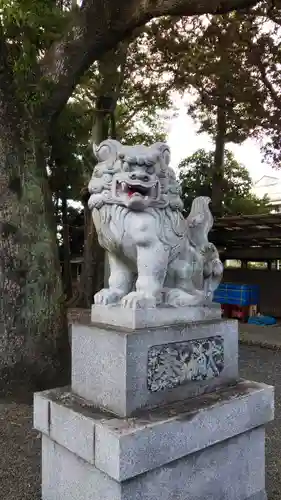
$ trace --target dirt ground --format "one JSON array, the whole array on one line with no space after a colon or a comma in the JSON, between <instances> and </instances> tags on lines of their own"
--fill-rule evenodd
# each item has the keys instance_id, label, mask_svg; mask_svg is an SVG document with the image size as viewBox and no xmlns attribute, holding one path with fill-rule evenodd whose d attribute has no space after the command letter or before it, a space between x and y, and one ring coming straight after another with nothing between
<instances>
[{"instance_id":1,"label":"dirt ground","mask_svg":"<svg viewBox=\"0 0 281 500\"><path fill-rule=\"evenodd\" d=\"M32 429L32 405L25 402L25 397L13 402L9 400L0 400L0 498L4 500L40 500L40 449L41 441L39 433ZM281 427L280 423L281 413L281 351L275 351L254 346L240 346L240 372L243 377L275 385L276 389L276 417L274 422L268 425L266 446L267 450L267 468L268 500L279 500L281 488Z\"/></svg>"},{"instance_id":2,"label":"dirt ground","mask_svg":"<svg viewBox=\"0 0 281 500\"><path fill-rule=\"evenodd\" d=\"M31 405L20 403L2 402L0 404L0 498L4 500L37 500L41 499L40 490L40 453L41 439L40 434L32 429L32 409Z\"/></svg>"}]
</instances>

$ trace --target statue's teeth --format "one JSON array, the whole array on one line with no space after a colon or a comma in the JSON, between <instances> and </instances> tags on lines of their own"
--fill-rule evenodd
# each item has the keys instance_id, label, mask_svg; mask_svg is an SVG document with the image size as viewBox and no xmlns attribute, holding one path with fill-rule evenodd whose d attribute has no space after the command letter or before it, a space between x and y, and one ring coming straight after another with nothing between
<instances>
[{"instance_id":1,"label":"statue's teeth","mask_svg":"<svg viewBox=\"0 0 281 500\"><path fill-rule=\"evenodd\" d=\"M124 182L122 182L121 185L123 191L124 191L126 187L126 183Z\"/></svg>"}]
</instances>

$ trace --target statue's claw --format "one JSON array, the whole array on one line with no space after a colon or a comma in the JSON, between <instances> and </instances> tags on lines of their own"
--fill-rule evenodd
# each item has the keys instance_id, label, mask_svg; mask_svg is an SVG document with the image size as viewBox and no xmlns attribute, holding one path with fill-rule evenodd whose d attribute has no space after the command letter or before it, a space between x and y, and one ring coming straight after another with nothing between
<instances>
[{"instance_id":1,"label":"statue's claw","mask_svg":"<svg viewBox=\"0 0 281 500\"><path fill-rule=\"evenodd\" d=\"M123 298L121 303L122 307L136 309L151 308L155 308L156 306L157 300L156 302L156 297L148 295L144 293L140 292L131 292Z\"/></svg>"},{"instance_id":2,"label":"statue's claw","mask_svg":"<svg viewBox=\"0 0 281 500\"><path fill-rule=\"evenodd\" d=\"M98 305L104 305L115 304L119 303L124 294L119 290L111 289L107 289L105 288L95 294L94 299L94 303Z\"/></svg>"},{"instance_id":3,"label":"statue's claw","mask_svg":"<svg viewBox=\"0 0 281 500\"><path fill-rule=\"evenodd\" d=\"M176 307L189 306L199 305L203 303L204 301L204 294L197 291L194 291L194 293L188 293L180 289L171 289L166 292L165 297L165 303L172 306Z\"/></svg>"}]
</instances>

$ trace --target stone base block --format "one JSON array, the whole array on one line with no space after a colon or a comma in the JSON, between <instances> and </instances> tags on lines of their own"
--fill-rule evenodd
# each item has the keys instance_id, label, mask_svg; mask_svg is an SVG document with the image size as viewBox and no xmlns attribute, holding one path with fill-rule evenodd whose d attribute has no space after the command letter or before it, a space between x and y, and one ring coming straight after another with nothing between
<instances>
[{"instance_id":1,"label":"stone base block","mask_svg":"<svg viewBox=\"0 0 281 500\"><path fill-rule=\"evenodd\" d=\"M91 320L93 324L101 324L131 329L142 329L163 326L168 326L180 324L184 324L201 321L221 319L222 315L221 309L221 305L217 303L211 303L205 306L188 306L180 307L164 306L148 309L144 309L124 308L119 305L104 306L100 305L93 305L91 312Z\"/></svg>"},{"instance_id":2,"label":"stone base block","mask_svg":"<svg viewBox=\"0 0 281 500\"><path fill-rule=\"evenodd\" d=\"M107 325L84 325L78 324L72 326L72 390L78 395L88 400L97 406L112 412L119 416L131 416L141 409L154 407L196 396L214 390L220 386L235 383L238 377L238 328L237 321L216 319L168 326L148 327L141 329L131 329L119 328ZM120 323L119 311L116 320Z\"/></svg>"},{"instance_id":3,"label":"stone base block","mask_svg":"<svg viewBox=\"0 0 281 500\"><path fill-rule=\"evenodd\" d=\"M43 437L42 458L43 456L42 469L43 478L42 487L42 500L170 500L266 500L264 481L264 429L256 429L197 453L127 481L120 483L114 480L96 468L91 466L48 438Z\"/></svg>"},{"instance_id":4,"label":"stone base block","mask_svg":"<svg viewBox=\"0 0 281 500\"><path fill-rule=\"evenodd\" d=\"M36 428L43 433L42 450L42 500L164 500L265 500L264 424L273 418L273 388L266 385L241 381L237 386L215 393L200 397L188 402L174 404L167 408L144 412L135 418L115 418L111 415L99 412L67 391L57 390L36 394L34 412Z\"/></svg>"}]
</instances>

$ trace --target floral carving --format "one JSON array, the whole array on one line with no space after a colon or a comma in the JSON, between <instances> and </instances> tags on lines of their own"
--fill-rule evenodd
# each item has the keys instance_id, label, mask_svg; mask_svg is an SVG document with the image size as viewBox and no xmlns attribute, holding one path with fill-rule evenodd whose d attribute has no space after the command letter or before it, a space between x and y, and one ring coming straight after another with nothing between
<instances>
[{"instance_id":1,"label":"floral carving","mask_svg":"<svg viewBox=\"0 0 281 500\"><path fill-rule=\"evenodd\" d=\"M147 383L149 391L154 392L176 387L191 381L200 381L210 379L219 376L224 367L224 349L223 338L219 336L204 339L192 340L184 342L160 345L151 347L148 353L148 372Z\"/></svg>"}]
</instances>

